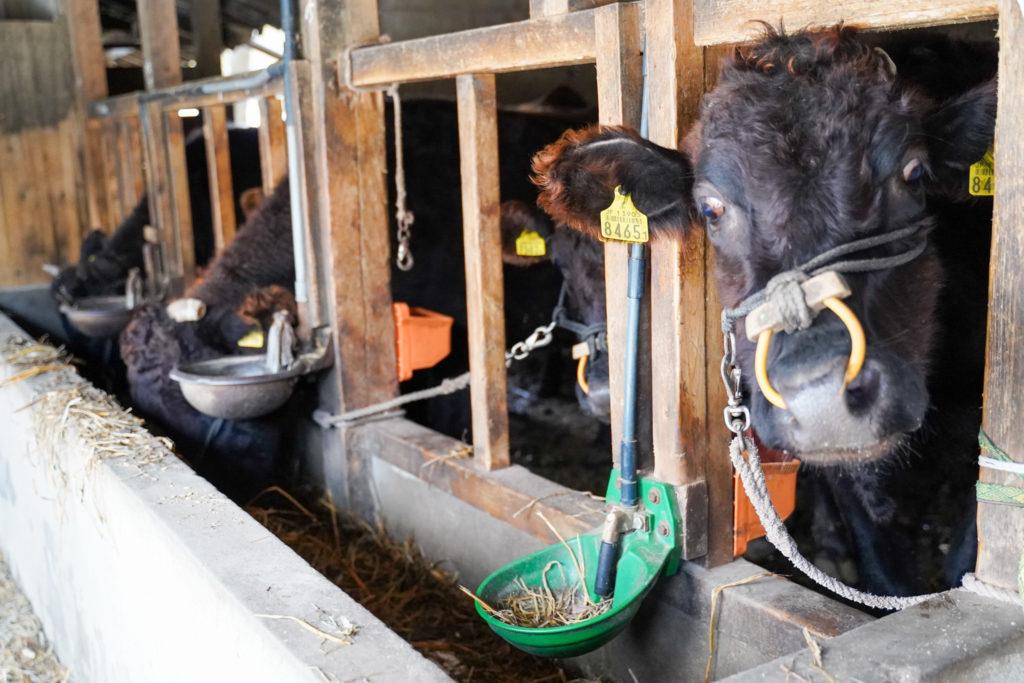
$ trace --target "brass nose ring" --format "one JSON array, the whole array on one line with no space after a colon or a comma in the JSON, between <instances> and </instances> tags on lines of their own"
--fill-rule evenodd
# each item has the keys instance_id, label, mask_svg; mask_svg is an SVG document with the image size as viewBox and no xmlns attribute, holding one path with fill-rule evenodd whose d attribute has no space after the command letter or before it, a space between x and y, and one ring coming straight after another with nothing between
<instances>
[{"instance_id":1,"label":"brass nose ring","mask_svg":"<svg viewBox=\"0 0 1024 683\"><path fill-rule=\"evenodd\" d=\"M851 342L851 349L845 372L842 390L860 374L866 357L866 338L862 325L854 312L838 297L828 297L821 302L841 319L847 329ZM755 376L762 393L771 404L783 410L788 409L784 399L771 383L768 374L767 364L773 330L769 328L764 330L758 335L755 353Z\"/></svg>"}]
</instances>

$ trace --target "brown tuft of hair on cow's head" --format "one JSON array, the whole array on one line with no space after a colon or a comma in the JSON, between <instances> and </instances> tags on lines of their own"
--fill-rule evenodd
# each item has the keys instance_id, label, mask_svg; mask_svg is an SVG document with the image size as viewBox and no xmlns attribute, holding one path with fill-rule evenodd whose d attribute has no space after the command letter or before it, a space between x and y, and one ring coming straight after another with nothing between
<instances>
[{"instance_id":1,"label":"brown tuft of hair on cow's head","mask_svg":"<svg viewBox=\"0 0 1024 683\"><path fill-rule=\"evenodd\" d=\"M251 324L259 323L264 330L269 330L275 312L283 310L288 312L293 325L298 324L298 310L294 294L286 288L279 285L273 285L254 290L248 294L238 309L238 315L246 322Z\"/></svg>"}]
</instances>

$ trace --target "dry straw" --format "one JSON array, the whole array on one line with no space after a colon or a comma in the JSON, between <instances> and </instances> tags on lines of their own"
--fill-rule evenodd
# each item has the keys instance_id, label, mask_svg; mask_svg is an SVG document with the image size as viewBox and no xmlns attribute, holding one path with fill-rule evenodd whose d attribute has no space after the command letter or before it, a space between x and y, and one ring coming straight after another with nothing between
<instances>
[{"instance_id":1,"label":"dry straw","mask_svg":"<svg viewBox=\"0 0 1024 683\"><path fill-rule=\"evenodd\" d=\"M566 683L574 678L550 660L536 658L514 649L496 636L477 615L470 602L462 597L454 577L424 556L411 539L402 543L392 540L381 526L371 526L355 516L336 509L328 499L315 504L304 504L278 487L271 487L246 507L253 516L319 571L458 681L509 683Z\"/></svg>"}]
</instances>

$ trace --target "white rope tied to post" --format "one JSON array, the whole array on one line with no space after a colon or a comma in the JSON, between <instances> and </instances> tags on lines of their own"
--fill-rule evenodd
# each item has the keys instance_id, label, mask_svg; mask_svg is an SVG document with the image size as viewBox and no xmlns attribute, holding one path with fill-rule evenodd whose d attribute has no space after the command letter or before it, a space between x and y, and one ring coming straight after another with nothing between
<instances>
[{"instance_id":1,"label":"white rope tied to post","mask_svg":"<svg viewBox=\"0 0 1024 683\"><path fill-rule=\"evenodd\" d=\"M1006 461L986 456L979 456L978 461L978 465L983 468L1007 472L1019 475L1024 477L1024 462Z\"/></svg>"},{"instance_id":2,"label":"white rope tied to post","mask_svg":"<svg viewBox=\"0 0 1024 683\"><path fill-rule=\"evenodd\" d=\"M410 245L411 237L411 229L416 217L406 207L407 194L404 161L404 151L401 101L398 82L382 87L366 87L356 86L353 81L351 54L353 50L367 45L350 45L343 52L341 68L345 87L353 92L384 92L393 99L393 119L395 154L395 181L396 197L395 206L397 250L396 255L396 267L403 271L409 271L414 267L414 261ZM380 38L380 43L390 42L390 38L385 35Z\"/></svg>"}]
</instances>

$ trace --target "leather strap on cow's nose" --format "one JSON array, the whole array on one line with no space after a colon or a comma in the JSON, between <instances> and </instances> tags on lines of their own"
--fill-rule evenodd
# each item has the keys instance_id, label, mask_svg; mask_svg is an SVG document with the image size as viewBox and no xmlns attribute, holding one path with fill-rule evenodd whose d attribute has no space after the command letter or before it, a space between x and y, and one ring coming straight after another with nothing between
<instances>
[{"instance_id":1,"label":"leather strap on cow's nose","mask_svg":"<svg viewBox=\"0 0 1024 683\"><path fill-rule=\"evenodd\" d=\"M734 308L722 310L722 331L728 338L733 335L736 322L745 316L748 338L758 340L755 355L755 375L766 399L781 409L786 409L785 401L770 383L766 370L771 338L775 331L784 330L789 333L808 328L820 310L828 307L843 321L851 337L851 352L844 377L844 388L860 373L866 354L866 340L862 326L853 311L840 300L851 293L840 273L879 271L901 266L917 258L927 247L927 236L931 228L925 223L849 242L825 251L801 266L774 276L765 288L749 296ZM887 256L841 260L845 256L907 239L914 239L913 245L901 252Z\"/></svg>"}]
</instances>

